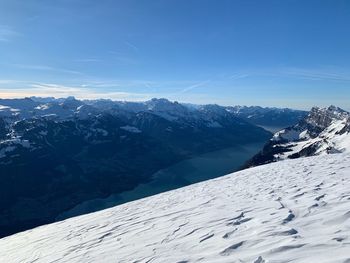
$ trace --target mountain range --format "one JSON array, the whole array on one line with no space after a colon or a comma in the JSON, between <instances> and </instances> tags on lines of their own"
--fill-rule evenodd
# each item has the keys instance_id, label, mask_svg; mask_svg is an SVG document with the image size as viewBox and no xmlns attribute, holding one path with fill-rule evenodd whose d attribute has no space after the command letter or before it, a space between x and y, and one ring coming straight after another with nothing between
<instances>
[{"instance_id":1,"label":"mountain range","mask_svg":"<svg viewBox=\"0 0 350 263\"><path fill-rule=\"evenodd\" d=\"M217 105L199 105L195 107L162 99L154 99L144 102L116 102L108 100L83 101L70 97L61 99L32 97L21 99L0 99L0 237L55 221L57 216L83 202L97 198L105 198L112 194L128 191L143 183L151 181L154 173L178 162L204 153L245 144L262 144L271 137L271 133L241 118L228 108ZM290 111L297 116L305 113L298 111ZM279 109L270 109L278 114Z\"/></svg>"}]
</instances>

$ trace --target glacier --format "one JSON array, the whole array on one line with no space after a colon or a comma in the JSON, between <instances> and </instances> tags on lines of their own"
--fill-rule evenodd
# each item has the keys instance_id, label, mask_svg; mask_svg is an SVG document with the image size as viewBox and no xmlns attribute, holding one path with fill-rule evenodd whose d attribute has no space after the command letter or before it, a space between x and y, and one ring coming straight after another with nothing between
<instances>
[{"instance_id":1,"label":"glacier","mask_svg":"<svg viewBox=\"0 0 350 263\"><path fill-rule=\"evenodd\" d=\"M350 263L350 153L337 153L282 161L248 169L222 177L153 196L108 209L40 227L0 239L0 262L116 262L120 263L143 262L182 263L189 262L247 262L251 263L276 262L285 262Z\"/></svg>"}]
</instances>

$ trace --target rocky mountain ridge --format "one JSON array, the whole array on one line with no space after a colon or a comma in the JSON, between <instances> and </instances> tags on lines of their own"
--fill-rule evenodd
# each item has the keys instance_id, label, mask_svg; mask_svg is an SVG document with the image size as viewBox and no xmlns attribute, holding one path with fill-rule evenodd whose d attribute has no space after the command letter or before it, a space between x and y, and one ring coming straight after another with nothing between
<instances>
[{"instance_id":1,"label":"rocky mountain ridge","mask_svg":"<svg viewBox=\"0 0 350 263\"><path fill-rule=\"evenodd\" d=\"M314 107L306 117L297 124L275 133L271 140L266 144L263 150L248 163L249 166L253 166L283 159L290 159L309 156L335 153L340 152L346 152L350 151L350 113L340 108L334 106L330 106L326 108L322 108Z\"/></svg>"}]
</instances>

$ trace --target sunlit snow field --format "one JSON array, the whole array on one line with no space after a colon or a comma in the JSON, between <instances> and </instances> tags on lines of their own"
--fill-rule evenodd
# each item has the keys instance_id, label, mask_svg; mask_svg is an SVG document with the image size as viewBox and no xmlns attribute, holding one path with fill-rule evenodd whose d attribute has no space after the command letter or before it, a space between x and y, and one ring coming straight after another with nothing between
<instances>
[{"instance_id":1,"label":"sunlit snow field","mask_svg":"<svg viewBox=\"0 0 350 263\"><path fill-rule=\"evenodd\" d=\"M283 161L238 172L230 175L136 201L95 213L70 219L11 236L0 240L0 262L173 262L309 262L335 262L346 263L350 262L350 154L334 154L330 155Z\"/></svg>"}]
</instances>

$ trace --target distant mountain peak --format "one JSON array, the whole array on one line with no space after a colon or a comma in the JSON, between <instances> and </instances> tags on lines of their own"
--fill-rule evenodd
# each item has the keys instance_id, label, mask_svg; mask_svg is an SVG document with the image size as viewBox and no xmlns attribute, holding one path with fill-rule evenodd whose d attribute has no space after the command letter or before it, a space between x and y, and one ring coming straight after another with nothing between
<instances>
[{"instance_id":1,"label":"distant mountain peak","mask_svg":"<svg viewBox=\"0 0 350 263\"><path fill-rule=\"evenodd\" d=\"M171 101L165 98L153 98L149 101L156 102L169 103L173 103Z\"/></svg>"},{"instance_id":2,"label":"distant mountain peak","mask_svg":"<svg viewBox=\"0 0 350 263\"><path fill-rule=\"evenodd\" d=\"M313 108L309 111L312 112L318 112L332 114L335 116L340 115L338 114L348 113L348 112L341 108L333 105L329 105L331 106L320 108L322 107L311 107Z\"/></svg>"},{"instance_id":3,"label":"distant mountain peak","mask_svg":"<svg viewBox=\"0 0 350 263\"><path fill-rule=\"evenodd\" d=\"M76 98L73 96L68 96L65 100L69 101L70 100L74 100L75 102Z\"/></svg>"},{"instance_id":4,"label":"distant mountain peak","mask_svg":"<svg viewBox=\"0 0 350 263\"><path fill-rule=\"evenodd\" d=\"M331 106L323 108L315 107L312 108L307 118L306 117L306 122L312 125L319 127L323 129L330 125L334 120L341 120L349 117L350 116L349 112L346 111L340 108L333 105L331 105Z\"/></svg>"}]
</instances>

